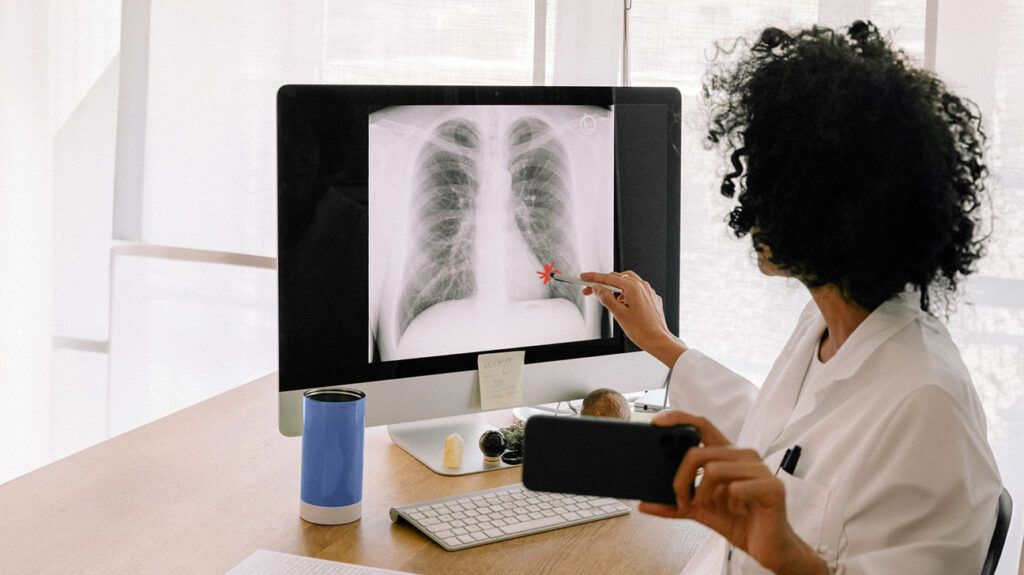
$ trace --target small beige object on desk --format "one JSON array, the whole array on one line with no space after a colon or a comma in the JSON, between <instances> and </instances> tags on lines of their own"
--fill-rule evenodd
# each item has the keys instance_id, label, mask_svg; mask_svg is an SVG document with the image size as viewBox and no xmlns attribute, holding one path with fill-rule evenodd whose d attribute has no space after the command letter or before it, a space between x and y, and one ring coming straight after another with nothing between
<instances>
[{"instance_id":1,"label":"small beige object on desk","mask_svg":"<svg viewBox=\"0 0 1024 575\"><path fill-rule=\"evenodd\" d=\"M444 467L449 468L458 468L462 466L464 443L463 438L457 433L453 433L446 438L445 443L443 462Z\"/></svg>"}]
</instances>

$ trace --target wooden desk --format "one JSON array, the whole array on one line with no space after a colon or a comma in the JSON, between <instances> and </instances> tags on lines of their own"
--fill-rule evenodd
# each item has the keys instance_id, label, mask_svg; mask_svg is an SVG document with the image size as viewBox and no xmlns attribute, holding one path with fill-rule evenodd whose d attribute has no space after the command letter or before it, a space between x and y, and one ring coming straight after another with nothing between
<instances>
[{"instance_id":1,"label":"wooden desk","mask_svg":"<svg viewBox=\"0 0 1024 575\"><path fill-rule=\"evenodd\" d=\"M447 552L408 526L391 524L387 514L390 506L519 482L520 470L512 469L454 478L434 474L391 443L384 427L367 429L363 519L350 525L327 527L308 524L298 517L300 438L285 438L277 432L277 377L274 373L76 454L0 486L0 573L222 573L259 548L420 573L678 573L706 535L704 528L692 522L667 520L634 512L626 516L456 552Z\"/></svg>"}]
</instances>

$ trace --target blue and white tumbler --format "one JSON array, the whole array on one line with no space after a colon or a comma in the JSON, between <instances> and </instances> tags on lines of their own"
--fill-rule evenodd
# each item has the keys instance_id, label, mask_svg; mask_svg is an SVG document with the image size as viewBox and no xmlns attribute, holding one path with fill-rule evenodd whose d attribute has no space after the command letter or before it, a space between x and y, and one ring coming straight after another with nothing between
<instances>
[{"instance_id":1,"label":"blue and white tumbler","mask_svg":"<svg viewBox=\"0 0 1024 575\"><path fill-rule=\"evenodd\" d=\"M330 525L350 523L359 519L361 514L364 444L365 393L355 389L322 388L307 390L304 394L301 475L300 517L312 523Z\"/></svg>"}]
</instances>

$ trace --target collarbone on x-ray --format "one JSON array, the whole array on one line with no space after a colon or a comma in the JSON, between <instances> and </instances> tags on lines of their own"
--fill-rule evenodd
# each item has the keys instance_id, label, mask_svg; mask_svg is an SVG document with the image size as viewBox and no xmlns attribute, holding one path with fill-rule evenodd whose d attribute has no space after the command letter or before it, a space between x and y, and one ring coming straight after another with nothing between
<instances>
[{"instance_id":1,"label":"collarbone on x-ray","mask_svg":"<svg viewBox=\"0 0 1024 575\"><path fill-rule=\"evenodd\" d=\"M543 280L536 272L553 263L561 273L573 275L611 263L612 172L611 120L607 110L562 106L561 118L539 111L544 107L462 106L443 110L421 105L393 111L384 127L398 133L420 110L435 117L429 123L389 140L382 139L378 147L371 136L371 152L391 160L390 168L408 157L407 185L374 185L371 172L371 227L372 261L375 253L389 261L373 336L382 360L601 338L600 310L583 296L578 286ZM584 207L574 186L572 147L587 142L586 150L574 150L587 161L609 164L583 180L596 189ZM583 118L594 125L592 113L605 114L607 126L596 134L578 130ZM399 204L385 223L373 206ZM578 243L581 237L592 238L593 246L582 259ZM544 315L558 324L534 333ZM393 174L381 173L390 184L403 181ZM581 206L591 211L579 218ZM387 282L397 282L396 289L387 288Z\"/></svg>"}]
</instances>

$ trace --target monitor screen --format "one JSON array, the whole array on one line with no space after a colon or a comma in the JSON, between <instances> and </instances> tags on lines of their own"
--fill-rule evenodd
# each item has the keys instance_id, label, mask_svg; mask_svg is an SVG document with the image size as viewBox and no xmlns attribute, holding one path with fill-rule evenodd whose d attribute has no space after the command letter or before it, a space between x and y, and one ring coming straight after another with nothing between
<instances>
[{"instance_id":1,"label":"monitor screen","mask_svg":"<svg viewBox=\"0 0 1024 575\"><path fill-rule=\"evenodd\" d=\"M574 276L583 271L636 270L664 294L678 288L678 140L678 92L668 89L410 86L284 86L278 94L280 381L281 391L476 369L477 354L505 350L526 350L526 363L595 356L635 350L596 299L583 296L579 286L552 280L552 272ZM677 298L668 298L666 314L676 332Z\"/></svg>"},{"instance_id":2,"label":"monitor screen","mask_svg":"<svg viewBox=\"0 0 1024 575\"><path fill-rule=\"evenodd\" d=\"M412 106L393 106L370 114L368 130L368 179L369 257L367 362L390 361L598 339L612 336L609 320L596 298L584 298L580 286L553 280L552 273L576 275L585 270L610 270L613 264L614 196L614 119L609 109L592 106Z\"/></svg>"}]
</instances>

